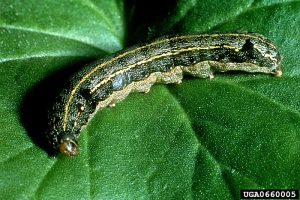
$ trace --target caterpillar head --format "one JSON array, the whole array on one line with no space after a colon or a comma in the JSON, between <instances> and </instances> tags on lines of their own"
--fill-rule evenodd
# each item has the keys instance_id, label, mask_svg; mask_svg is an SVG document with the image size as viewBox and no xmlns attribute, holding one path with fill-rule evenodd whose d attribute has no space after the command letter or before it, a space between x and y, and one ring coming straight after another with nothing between
<instances>
[{"instance_id":1,"label":"caterpillar head","mask_svg":"<svg viewBox=\"0 0 300 200\"><path fill-rule=\"evenodd\" d=\"M74 135L70 133L65 133L67 134L62 134L64 135L60 138L59 149L61 153L67 156L73 156L77 155L79 151L79 147L77 143L77 139Z\"/></svg>"}]
</instances>

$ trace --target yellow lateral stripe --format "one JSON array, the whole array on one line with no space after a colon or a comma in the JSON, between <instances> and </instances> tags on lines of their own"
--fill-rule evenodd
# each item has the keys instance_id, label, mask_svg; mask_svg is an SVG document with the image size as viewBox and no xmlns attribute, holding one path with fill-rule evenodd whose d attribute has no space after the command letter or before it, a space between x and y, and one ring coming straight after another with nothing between
<instances>
[{"instance_id":1,"label":"yellow lateral stripe","mask_svg":"<svg viewBox=\"0 0 300 200\"><path fill-rule=\"evenodd\" d=\"M186 49L181 49L175 52L169 52L154 56L146 60L143 60L138 62L131 65L128 65L126 69L121 70L113 74L112 74L107 78L98 83L91 91L90 93L92 93L103 84L105 83L112 78L115 77L116 74L121 72L122 73L127 71L133 68L138 65L144 64L150 62L154 60L162 57L176 55L183 52L191 51L196 50L209 49L211 48L204 47L206 48L191 47Z\"/></svg>"},{"instance_id":2,"label":"yellow lateral stripe","mask_svg":"<svg viewBox=\"0 0 300 200\"><path fill-rule=\"evenodd\" d=\"M277 48L271 43L267 43L266 41L259 37L251 34L245 33L216 33L214 34L198 34L186 35L176 36L172 38L168 38L161 40L155 41L151 43L145 45L123 53L107 61L100 64L84 76L82 78L79 82L72 90L70 94L70 96L66 104L64 109L63 124L63 130L65 131L66 129L67 119L69 107L75 93L81 84L85 81L94 73L99 69L112 62L127 55L135 52L141 49L165 42L174 40L191 38L204 37L220 37L224 36L228 37L233 36L241 37L254 38L259 40L264 43L268 44L274 48ZM163 54L158 56L166 56L169 54L167 53ZM153 56L155 57L152 60L157 58L157 56ZM175 55L176 51L175 53L172 55Z\"/></svg>"}]
</instances>

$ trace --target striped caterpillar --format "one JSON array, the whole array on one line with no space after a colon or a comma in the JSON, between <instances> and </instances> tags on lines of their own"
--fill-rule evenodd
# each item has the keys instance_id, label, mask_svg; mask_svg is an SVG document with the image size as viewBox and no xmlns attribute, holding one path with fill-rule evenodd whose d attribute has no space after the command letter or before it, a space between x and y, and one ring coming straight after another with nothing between
<instances>
[{"instance_id":1,"label":"striped caterpillar","mask_svg":"<svg viewBox=\"0 0 300 200\"><path fill-rule=\"evenodd\" d=\"M109 105L112 106L116 103L122 100L131 92L148 92L154 83L180 83L184 74L202 78L213 78L214 71L224 72L232 70L272 74L276 76L281 76L282 72L279 66L282 58L276 48L275 44L267 38L257 33L243 32L230 32L226 33L198 34L186 34L169 36L165 36L147 43L136 45L115 53L86 66L77 73L72 76L69 87L63 90L56 100L51 111L49 113L49 128L45 134L53 148L68 156L75 156L79 150L77 140L80 134L81 129L86 126L90 118L99 110Z\"/></svg>"}]
</instances>

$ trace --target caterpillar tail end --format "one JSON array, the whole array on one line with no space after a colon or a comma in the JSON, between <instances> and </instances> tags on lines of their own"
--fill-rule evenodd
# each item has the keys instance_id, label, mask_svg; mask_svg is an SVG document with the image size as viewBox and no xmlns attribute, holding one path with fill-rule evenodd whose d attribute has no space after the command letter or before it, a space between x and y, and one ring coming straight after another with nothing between
<instances>
[{"instance_id":1,"label":"caterpillar tail end","mask_svg":"<svg viewBox=\"0 0 300 200\"><path fill-rule=\"evenodd\" d=\"M278 70L274 75L274 76L279 77L282 75L282 71L280 70Z\"/></svg>"}]
</instances>

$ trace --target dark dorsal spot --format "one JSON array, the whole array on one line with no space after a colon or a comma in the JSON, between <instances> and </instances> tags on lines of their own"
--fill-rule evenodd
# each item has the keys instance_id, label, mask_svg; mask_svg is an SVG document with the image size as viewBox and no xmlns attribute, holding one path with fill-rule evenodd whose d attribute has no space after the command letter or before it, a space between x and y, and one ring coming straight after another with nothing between
<instances>
[{"instance_id":1,"label":"dark dorsal spot","mask_svg":"<svg viewBox=\"0 0 300 200\"><path fill-rule=\"evenodd\" d=\"M92 110L94 111L96 109L98 102L96 101L91 101L90 104Z\"/></svg>"},{"instance_id":2,"label":"dark dorsal spot","mask_svg":"<svg viewBox=\"0 0 300 200\"><path fill-rule=\"evenodd\" d=\"M249 40L251 39L247 39L245 42L245 43L242 48L241 52L243 52L245 56L251 59L255 59L256 58L254 44Z\"/></svg>"},{"instance_id":3,"label":"dark dorsal spot","mask_svg":"<svg viewBox=\"0 0 300 200\"><path fill-rule=\"evenodd\" d=\"M224 45L221 45L221 47L218 52L218 60L223 60L227 57L225 56L229 54L226 53L228 52L227 48L224 47Z\"/></svg>"},{"instance_id":4,"label":"dark dorsal spot","mask_svg":"<svg viewBox=\"0 0 300 200\"><path fill-rule=\"evenodd\" d=\"M91 98L90 90L88 89L81 89L80 92L81 96L85 99L87 100Z\"/></svg>"}]
</instances>

